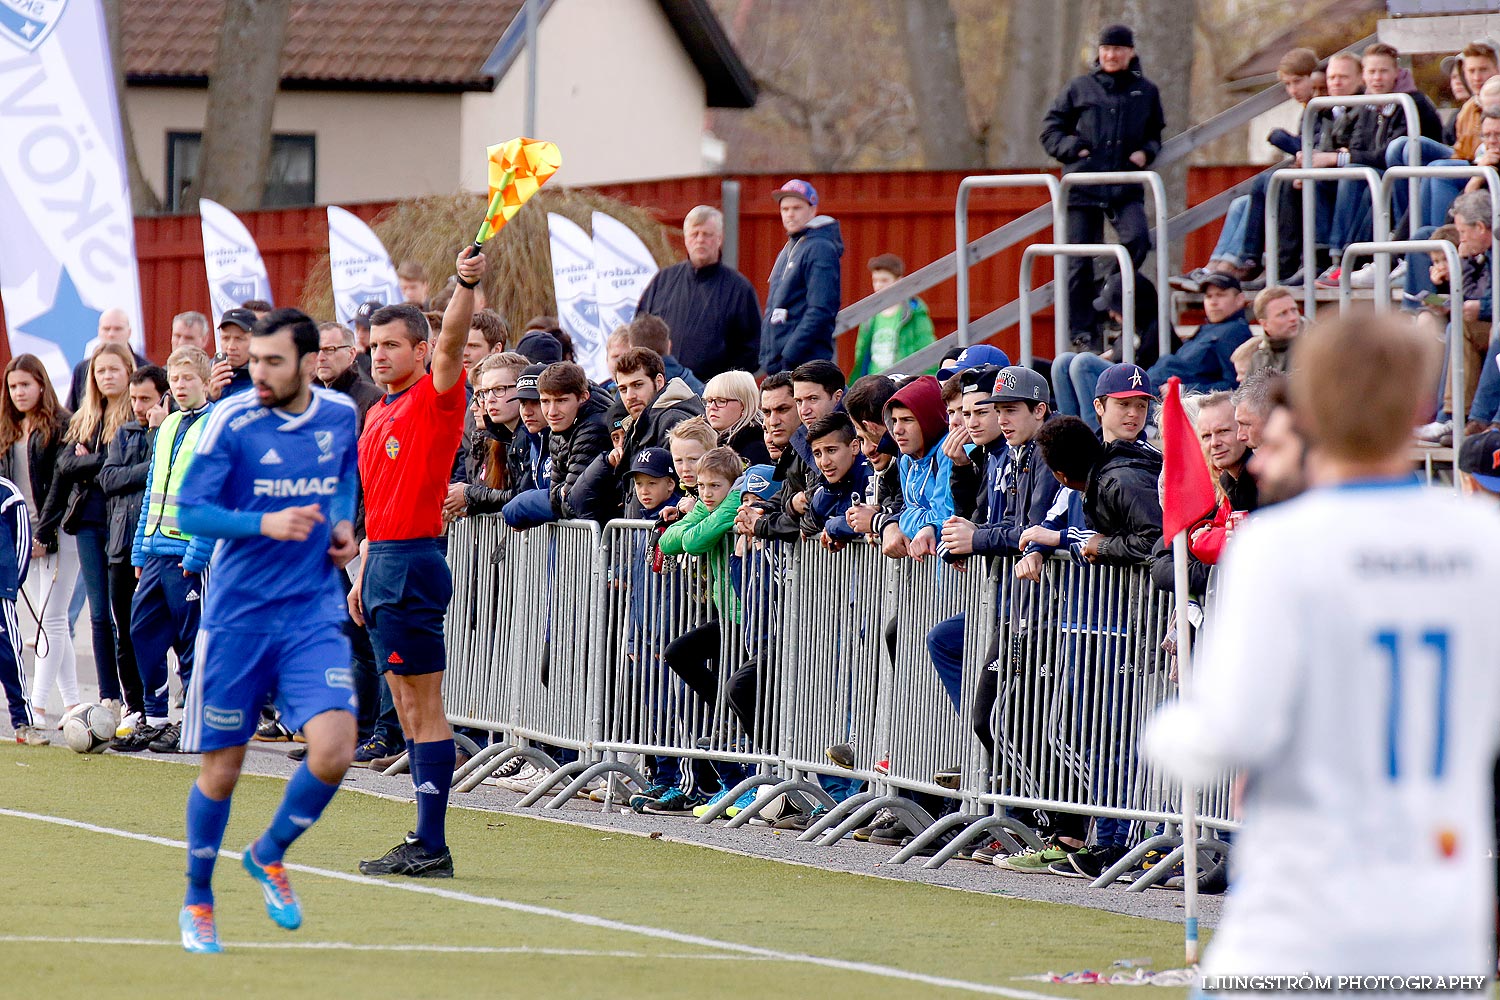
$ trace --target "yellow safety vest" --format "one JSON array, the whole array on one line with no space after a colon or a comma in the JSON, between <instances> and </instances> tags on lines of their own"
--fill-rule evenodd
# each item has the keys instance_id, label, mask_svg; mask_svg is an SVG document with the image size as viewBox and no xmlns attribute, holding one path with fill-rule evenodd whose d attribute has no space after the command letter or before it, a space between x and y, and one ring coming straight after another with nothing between
<instances>
[{"instance_id":1,"label":"yellow safety vest","mask_svg":"<svg viewBox=\"0 0 1500 1000\"><path fill-rule=\"evenodd\" d=\"M158 431L155 448L152 455L145 536L149 537L158 531L168 538L186 541L192 537L180 531L178 517L178 495L206 420L200 417L189 426L173 460L173 444L184 414L181 410L166 416Z\"/></svg>"}]
</instances>

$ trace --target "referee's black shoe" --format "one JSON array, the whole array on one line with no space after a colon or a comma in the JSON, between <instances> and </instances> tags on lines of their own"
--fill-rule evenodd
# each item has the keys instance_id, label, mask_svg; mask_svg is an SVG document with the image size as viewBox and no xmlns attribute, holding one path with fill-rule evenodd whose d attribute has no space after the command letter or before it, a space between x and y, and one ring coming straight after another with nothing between
<instances>
[{"instance_id":1,"label":"referee's black shoe","mask_svg":"<svg viewBox=\"0 0 1500 1000\"><path fill-rule=\"evenodd\" d=\"M379 860L360 861L359 870L362 874L375 876L394 875L422 878L453 878L454 871L451 853L446 847L438 852L427 851L411 834Z\"/></svg>"}]
</instances>

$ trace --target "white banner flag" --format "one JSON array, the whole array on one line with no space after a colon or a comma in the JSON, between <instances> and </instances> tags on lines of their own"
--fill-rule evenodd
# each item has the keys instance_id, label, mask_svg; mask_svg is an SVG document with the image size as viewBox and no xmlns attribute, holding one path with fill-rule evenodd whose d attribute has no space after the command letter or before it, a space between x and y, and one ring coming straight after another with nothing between
<instances>
[{"instance_id":1,"label":"white banner flag","mask_svg":"<svg viewBox=\"0 0 1500 1000\"><path fill-rule=\"evenodd\" d=\"M337 206L328 206L328 218L331 274L336 316L339 323L350 326L356 311L362 304L373 301L381 305L399 304L403 301L395 268L382 242L369 226L355 215Z\"/></svg>"},{"instance_id":2,"label":"white banner flag","mask_svg":"<svg viewBox=\"0 0 1500 1000\"><path fill-rule=\"evenodd\" d=\"M267 270L252 236L237 216L225 207L208 199L199 199L205 263L209 287L213 325L217 328L222 313L252 299L274 302Z\"/></svg>"},{"instance_id":3,"label":"white banner flag","mask_svg":"<svg viewBox=\"0 0 1500 1000\"><path fill-rule=\"evenodd\" d=\"M592 220L599 326L606 334L633 320L642 292L659 269L651 253L633 230L610 215L595 210Z\"/></svg>"},{"instance_id":4,"label":"white banner flag","mask_svg":"<svg viewBox=\"0 0 1500 1000\"><path fill-rule=\"evenodd\" d=\"M111 307L123 310L130 321L134 346L143 352L144 337L131 206L105 21L100 0L0 0L0 235L0 286L12 354L33 353L43 361L57 386L67 389L73 363L83 359L88 345L96 336L100 314Z\"/></svg>"},{"instance_id":5,"label":"white banner flag","mask_svg":"<svg viewBox=\"0 0 1500 1000\"><path fill-rule=\"evenodd\" d=\"M588 234L566 217L548 212L552 272L560 325L574 340L576 361L593 381L603 381L609 378L604 340L598 321L594 252L594 246Z\"/></svg>"}]
</instances>

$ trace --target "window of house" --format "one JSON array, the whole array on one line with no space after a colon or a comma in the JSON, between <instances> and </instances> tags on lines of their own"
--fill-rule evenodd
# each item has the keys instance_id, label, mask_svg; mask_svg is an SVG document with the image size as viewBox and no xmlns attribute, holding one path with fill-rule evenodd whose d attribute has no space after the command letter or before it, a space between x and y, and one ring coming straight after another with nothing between
<instances>
[{"instance_id":1,"label":"window of house","mask_svg":"<svg viewBox=\"0 0 1500 1000\"><path fill-rule=\"evenodd\" d=\"M262 207L269 208L312 205L316 203L316 143L314 134L287 134L273 135ZM167 156L166 199L170 210L179 211L187 204L187 194L197 175L203 135L198 132L168 132L167 137Z\"/></svg>"}]
</instances>

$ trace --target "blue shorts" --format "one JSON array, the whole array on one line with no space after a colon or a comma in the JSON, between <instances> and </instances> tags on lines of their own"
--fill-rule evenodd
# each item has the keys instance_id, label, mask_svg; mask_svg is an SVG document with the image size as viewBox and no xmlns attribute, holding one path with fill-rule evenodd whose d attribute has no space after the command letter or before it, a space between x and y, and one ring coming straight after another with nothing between
<instances>
[{"instance_id":1,"label":"blue shorts","mask_svg":"<svg viewBox=\"0 0 1500 1000\"><path fill-rule=\"evenodd\" d=\"M186 701L180 745L183 752L207 752L246 745L255 732L262 706L273 695L284 725L294 732L315 716L328 711L357 712L358 701L352 680L350 643L338 628L314 626L312 630L269 633L200 629L197 640L194 671Z\"/></svg>"},{"instance_id":2,"label":"blue shorts","mask_svg":"<svg viewBox=\"0 0 1500 1000\"><path fill-rule=\"evenodd\" d=\"M363 574L361 598L366 624L374 651L377 669L404 675L418 675L444 671L446 665L444 623L453 590L450 568L447 563L443 538L370 542Z\"/></svg>"}]
</instances>

